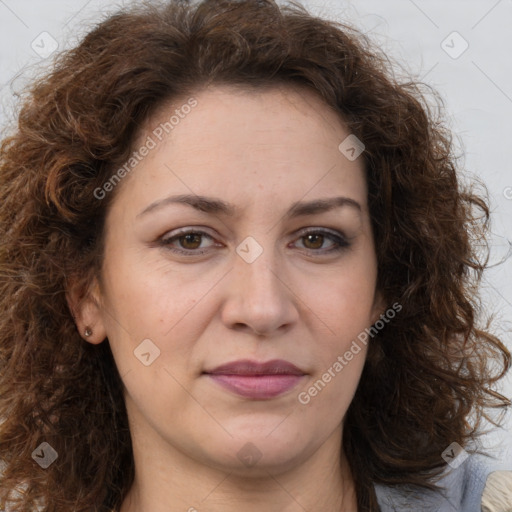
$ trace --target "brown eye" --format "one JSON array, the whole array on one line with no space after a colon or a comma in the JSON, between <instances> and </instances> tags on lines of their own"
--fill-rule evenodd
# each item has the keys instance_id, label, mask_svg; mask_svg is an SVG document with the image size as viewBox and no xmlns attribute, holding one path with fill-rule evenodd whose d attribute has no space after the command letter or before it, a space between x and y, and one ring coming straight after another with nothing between
<instances>
[{"instance_id":1,"label":"brown eye","mask_svg":"<svg viewBox=\"0 0 512 512\"><path fill-rule=\"evenodd\" d=\"M349 243L341 233L327 231L325 230L311 230L311 231L303 233L299 240L302 241L302 248L317 254L320 255L342 251L350 245ZM330 241L330 246L324 247L324 244L328 241Z\"/></svg>"},{"instance_id":2,"label":"brown eye","mask_svg":"<svg viewBox=\"0 0 512 512\"><path fill-rule=\"evenodd\" d=\"M183 235L177 238L180 242L180 246L185 249L190 250L198 249L201 244L201 239L202 235L197 233L188 233L190 234Z\"/></svg>"},{"instance_id":3,"label":"brown eye","mask_svg":"<svg viewBox=\"0 0 512 512\"><path fill-rule=\"evenodd\" d=\"M205 239L213 241L213 238L208 234L201 231L182 231L172 236L167 236L160 239L159 244L160 245L174 252L186 255L199 255L204 253L215 244L210 243L210 245L202 245Z\"/></svg>"},{"instance_id":4,"label":"brown eye","mask_svg":"<svg viewBox=\"0 0 512 512\"><path fill-rule=\"evenodd\" d=\"M309 249L319 249L322 247L324 240L324 236L319 234L308 234L303 237L305 247Z\"/></svg>"}]
</instances>

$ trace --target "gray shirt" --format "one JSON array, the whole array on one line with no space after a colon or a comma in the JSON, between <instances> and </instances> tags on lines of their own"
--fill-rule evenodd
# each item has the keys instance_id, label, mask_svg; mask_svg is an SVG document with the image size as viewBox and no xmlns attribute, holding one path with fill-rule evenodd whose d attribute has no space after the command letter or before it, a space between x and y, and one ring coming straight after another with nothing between
<instances>
[{"instance_id":1,"label":"gray shirt","mask_svg":"<svg viewBox=\"0 0 512 512\"><path fill-rule=\"evenodd\" d=\"M481 512L481 502L487 478L491 472L503 470L512 470L512 450L506 448L499 460L486 456L475 454L470 455L467 459L456 468L448 466L443 477L437 484L444 486L444 491L433 491L413 489L405 486L393 487L376 484L375 487L379 504L382 512Z\"/></svg>"}]
</instances>

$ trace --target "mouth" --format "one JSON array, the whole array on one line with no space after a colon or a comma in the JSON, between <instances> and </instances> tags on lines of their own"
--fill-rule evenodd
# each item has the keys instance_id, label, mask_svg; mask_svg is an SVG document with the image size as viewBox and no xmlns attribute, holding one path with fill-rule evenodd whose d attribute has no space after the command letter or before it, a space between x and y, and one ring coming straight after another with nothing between
<instances>
[{"instance_id":1,"label":"mouth","mask_svg":"<svg viewBox=\"0 0 512 512\"><path fill-rule=\"evenodd\" d=\"M307 374L288 361L280 360L274 360L262 363L248 360L241 360L225 364L204 372L207 377L223 388L241 397L256 400L268 400L284 394L294 388Z\"/></svg>"}]
</instances>

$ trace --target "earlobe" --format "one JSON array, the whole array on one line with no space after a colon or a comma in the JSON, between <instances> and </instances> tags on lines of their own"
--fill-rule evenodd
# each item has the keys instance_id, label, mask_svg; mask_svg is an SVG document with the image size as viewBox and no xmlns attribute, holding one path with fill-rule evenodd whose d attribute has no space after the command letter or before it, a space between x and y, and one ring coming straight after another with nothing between
<instances>
[{"instance_id":1,"label":"earlobe","mask_svg":"<svg viewBox=\"0 0 512 512\"><path fill-rule=\"evenodd\" d=\"M106 337L106 331L104 325L102 310L100 306L99 286L95 278L92 284L85 292L84 287L76 283L70 286L66 294L66 299L71 313L73 317L78 331L84 340L93 344L98 344L104 341Z\"/></svg>"}]
</instances>

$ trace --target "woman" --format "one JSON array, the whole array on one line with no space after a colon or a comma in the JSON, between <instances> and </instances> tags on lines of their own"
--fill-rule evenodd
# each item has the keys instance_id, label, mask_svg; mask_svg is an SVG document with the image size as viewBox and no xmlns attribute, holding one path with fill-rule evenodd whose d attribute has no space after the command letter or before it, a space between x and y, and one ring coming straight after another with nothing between
<instances>
[{"instance_id":1,"label":"woman","mask_svg":"<svg viewBox=\"0 0 512 512\"><path fill-rule=\"evenodd\" d=\"M193 6L177 2L118 13L99 25L76 48L60 56L54 70L32 88L20 112L18 129L3 143L1 153L1 397L2 509L56 511L277 511L478 510L486 473L476 451L476 437L490 407L504 408L510 402L493 388L510 366L510 355L499 339L475 323L477 283L486 264L477 260L474 244L484 241L489 212L486 200L459 183L447 133L414 84L397 84L388 71L388 63L356 30L313 17L299 7L278 7L272 0L209 0ZM461 494L460 482L469 480L470 490Z\"/></svg>"}]
</instances>

